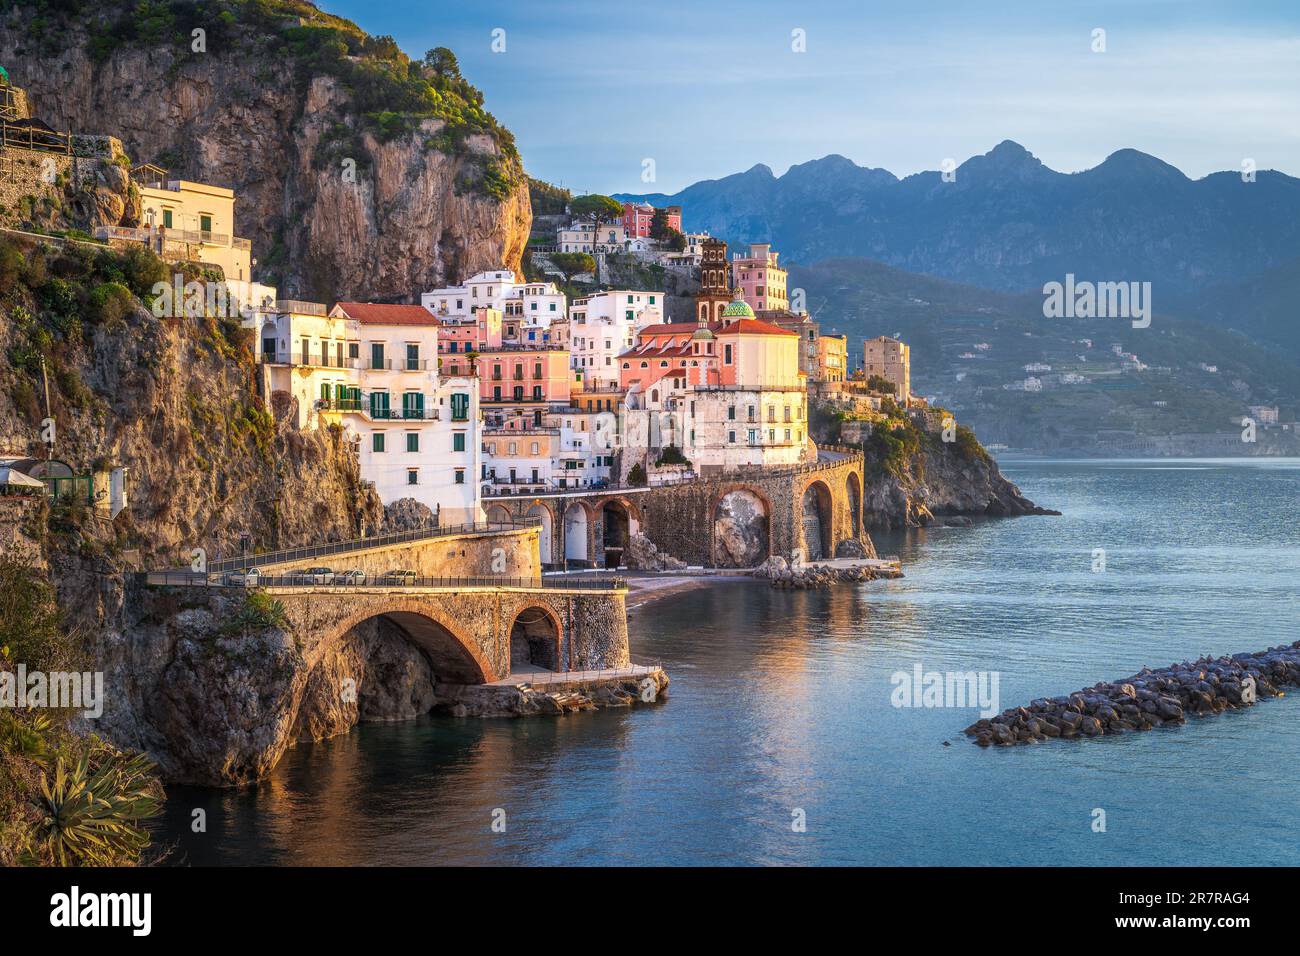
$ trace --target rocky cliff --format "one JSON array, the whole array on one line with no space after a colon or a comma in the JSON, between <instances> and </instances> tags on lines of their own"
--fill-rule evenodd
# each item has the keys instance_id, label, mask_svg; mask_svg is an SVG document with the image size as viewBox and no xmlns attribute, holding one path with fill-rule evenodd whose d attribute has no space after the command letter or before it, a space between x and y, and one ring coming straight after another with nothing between
<instances>
[{"instance_id":1,"label":"rocky cliff","mask_svg":"<svg viewBox=\"0 0 1300 956\"><path fill-rule=\"evenodd\" d=\"M938 516L1014 516L1032 514L1060 514L1032 503L1004 475L970 429L955 424L943 409L933 408L924 413L902 411L890 400L886 400L887 415L869 425L870 436L861 444L865 455L864 522L870 528L885 530L930 524ZM840 405L812 402L809 424L814 438L821 443L848 444L844 435L849 426ZM852 422L859 430L865 422Z\"/></svg>"},{"instance_id":2,"label":"rocky cliff","mask_svg":"<svg viewBox=\"0 0 1300 956\"><path fill-rule=\"evenodd\" d=\"M371 38L349 22L320 13L311 4L280 0L215 2L175 5L146 22L133 2L65 3L53 12L36 3L10 4L0 31L0 62L28 93L33 114L56 129L117 136L135 163L152 162L168 169L170 176L230 187L236 191L236 234L252 239L258 280L278 285L285 298L411 300L420 291L502 264L519 272L531 220L527 183L511 138L481 106L481 95L460 77L451 54L430 64L409 61L387 38Z\"/></svg>"},{"instance_id":3,"label":"rocky cliff","mask_svg":"<svg viewBox=\"0 0 1300 956\"><path fill-rule=\"evenodd\" d=\"M1018 487L1002 475L996 461L990 456L967 456L954 445L929 444L908 456L897 472L875 467L869 459L863 502L864 521L868 526L884 530L929 524L938 516L1010 516L1060 513L1040 507L1022 495Z\"/></svg>"},{"instance_id":4,"label":"rocky cliff","mask_svg":"<svg viewBox=\"0 0 1300 956\"><path fill-rule=\"evenodd\" d=\"M160 760L169 777L211 780L219 771L190 764L201 757L203 721L176 723L190 735L183 742L159 736L168 707L228 715L240 709L221 710L221 687L203 663L213 655L211 642L199 653L178 634L159 634L143 622L130 571L188 564L191 548L203 548L210 558L238 552L240 535L247 532L258 550L354 536L359 522L379 526L383 509L336 431L299 432L293 407L275 416L263 410L248 333L237 322L212 319L156 319L137 298L166 268L142 248L122 254L70 241L51 246L5 239L0 244L0 430L0 453L44 457L41 435L48 383L50 416L55 422L54 456L80 474L126 469L128 506L115 517L79 498L56 502L5 498L0 520L3 549L55 585L66 628L83 640L87 654L105 674L109 697L98 730L123 746L147 750ZM359 717L320 709L301 732L323 736ZM357 642L381 642L382 635L358 635ZM384 665L400 668L412 663L391 657ZM303 673L294 693L305 694Z\"/></svg>"}]
</instances>

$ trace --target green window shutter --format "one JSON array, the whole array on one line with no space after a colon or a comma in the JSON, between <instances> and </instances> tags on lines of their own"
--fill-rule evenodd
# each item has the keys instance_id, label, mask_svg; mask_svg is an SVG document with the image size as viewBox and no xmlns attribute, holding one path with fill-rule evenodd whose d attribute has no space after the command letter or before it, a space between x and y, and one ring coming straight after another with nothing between
<instances>
[{"instance_id":1,"label":"green window shutter","mask_svg":"<svg viewBox=\"0 0 1300 956\"><path fill-rule=\"evenodd\" d=\"M453 451L460 452L465 451L465 434L461 432L458 432L453 434Z\"/></svg>"}]
</instances>

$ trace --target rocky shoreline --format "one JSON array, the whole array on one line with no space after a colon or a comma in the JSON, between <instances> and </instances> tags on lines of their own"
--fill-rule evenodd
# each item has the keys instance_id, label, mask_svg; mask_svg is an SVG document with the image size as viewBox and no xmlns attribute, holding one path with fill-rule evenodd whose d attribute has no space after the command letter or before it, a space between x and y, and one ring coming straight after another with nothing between
<instances>
[{"instance_id":1,"label":"rocky shoreline","mask_svg":"<svg viewBox=\"0 0 1300 956\"><path fill-rule=\"evenodd\" d=\"M795 568L783 557L773 556L750 573L752 577L768 580L773 588L805 590L812 589L825 589L836 583L852 583L904 577L901 570L863 565L855 565L847 567L807 566Z\"/></svg>"},{"instance_id":2,"label":"rocky shoreline","mask_svg":"<svg viewBox=\"0 0 1300 956\"><path fill-rule=\"evenodd\" d=\"M981 719L963 731L979 746L1010 746L1052 739L1102 736L1184 724L1188 716L1208 716L1253 705L1259 698L1283 696L1282 686L1300 686L1300 641L1254 653L1244 653L1175 664L1156 670L1146 668L1129 678L1088 688L1060 697L1038 699L1023 707L1008 709L990 719Z\"/></svg>"}]
</instances>

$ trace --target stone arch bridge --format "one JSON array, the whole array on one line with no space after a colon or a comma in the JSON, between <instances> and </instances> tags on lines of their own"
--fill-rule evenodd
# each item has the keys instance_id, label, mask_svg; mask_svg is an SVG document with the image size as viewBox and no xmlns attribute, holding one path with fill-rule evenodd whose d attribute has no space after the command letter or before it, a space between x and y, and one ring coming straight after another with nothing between
<instances>
[{"instance_id":1,"label":"stone arch bridge","mask_svg":"<svg viewBox=\"0 0 1300 956\"><path fill-rule=\"evenodd\" d=\"M863 525L863 453L822 447L816 461L803 465L734 471L675 484L641 488L627 487L536 495L498 496L483 501L489 521L531 520L538 524L541 559L547 567L617 567L624 564L632 534L642 533L662 551L695 566L751 568L773 555L799 554L806 560L820 560L847 551L874 557L874 547ZM862 550L845 542L859 542Z\"/></svg>"}]
</instances>

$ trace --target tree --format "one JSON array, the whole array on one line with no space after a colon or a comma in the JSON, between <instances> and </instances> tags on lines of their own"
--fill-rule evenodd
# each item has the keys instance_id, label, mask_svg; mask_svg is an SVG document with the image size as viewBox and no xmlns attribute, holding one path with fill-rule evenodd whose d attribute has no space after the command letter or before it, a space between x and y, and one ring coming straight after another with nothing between
<instances>
[{"instance_id":1,"label":"tree","mask_svg":"<svg viewBox=\"0 0 1300 956\"><path fill-rule=\"evenodd\" d=\"M681 252L685 250L687 245L687 241L685 236L682 232L670 228L668 232L668 236L666 243L669 249L675 252Z\"/></svg>"},{"instance_id":2,"label":"tree","mask_svg":"<svg viewBox=\"0 0 1300 956\"><path fill-rule=\"evenodd\" d=\"M437 77L460 80L461 76L457 59L453 52L445 47L438 47L430 50L425 54L424 63Z\"/></svg>"},{"instance_id":3,"label":"tree","mask_svg":"<svg viewBox=\"0 0 1300 956\"><path fill-rule=\"evenodd\" d=\"M641 464L638 463L633 465L629 471L627 480L629 485L636 487L643 487L647 485L648 481L647 475L645 470Z\"/></svg>"},{"instance_id":4,"label":"tree","mask_svg":"<svg viewBox=\"0 0 1300 956\"><path fill-rule=\"evenodd\" d=\"M550 257L552 262L563 274L567 283L571 283L576 275L589 272L594 274L596 267L595 259L591 255L584 253L555 253Z\"/></svg>"},{"instance_id":5,"label":"tree","mask_svg":"<svg viewBox=\"0 0 1300 956\"><path fill-rule=\"evenodd\" d=\"M576 197L570 204L570 212L578 218L590 219L593 224L593 254L598 251L600 226L604 223L616 221L622 217L622 204L608 196L595 194Z\"/></svg>"},{"instance_id":6,"label":"tree","mask_svg":"<svg viewBox=\"0 0 1300 956\"><path fill-rule=\"evenodd\" d=\"M674 231L669 224L667 210L664 208L656 208L652 217L649 233L651 238L658 241L664 241L670 239L670 233Z\"/></svg>"}]
</instances>

